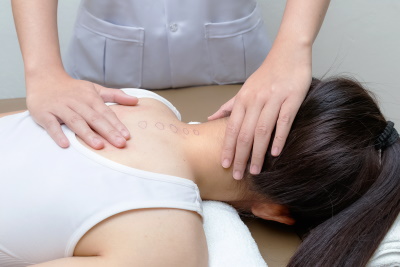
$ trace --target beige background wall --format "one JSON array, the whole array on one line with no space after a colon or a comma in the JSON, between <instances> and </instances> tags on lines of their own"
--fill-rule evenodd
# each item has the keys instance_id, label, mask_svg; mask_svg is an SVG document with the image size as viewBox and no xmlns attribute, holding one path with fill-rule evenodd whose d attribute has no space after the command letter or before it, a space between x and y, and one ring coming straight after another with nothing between
<instances>
[{"instance_id":1,"label":"beige background wall","mask_svg":"<svg viewBox=\"0 0 400 267\"><path fill-rule=\"evenodd\" d=\"M377 94L386 115L400 126L400 1L396 0L333 0L320 33L314 45L313 56L313 75L317 77L324 75L346 74L354 76L363 82L373 91ZM24 97L25 93L22 59L20 53L12 18L11 7L11 1L0 1L0 99ZM59 22L61 48L64 52L72 31L74 16L80 0L71 0L65 1L59 0ZM276 35L286 1L268 0L259 0L262 7L269 31L272 37Z\"/></svg>"}]
</instances>

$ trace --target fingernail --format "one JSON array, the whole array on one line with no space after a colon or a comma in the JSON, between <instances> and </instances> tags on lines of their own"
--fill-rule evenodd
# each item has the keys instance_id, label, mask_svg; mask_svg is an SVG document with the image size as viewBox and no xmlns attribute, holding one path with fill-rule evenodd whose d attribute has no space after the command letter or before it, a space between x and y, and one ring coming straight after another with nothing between
<instances>
[{"instance_id":1,"label":"fingernail","mask_svg":"<svg viewBox=\"0 0 400 267\"><path fill-rule=\"evenodd\" d=\"M223 168L229 168L230 164L230 161L228 159L224 159L222 164Z\"/></svg>"},{"instance_id":2,"label":"fingernail","mask_svg":"<svg viewBox=\"0 0 400 267\"><path fill-rule=\"evenodd\" d=\"M274 156L278 156L279 154L279 148L277 147L273 147L271 155L272 154Z\"/></svg>"},{"instance_id":3,"label":"fingernail","mask_svg":"<svg viewBox=\"0 0 400 267\"><path fill-rule=\"evenodd\" d=\"M120 131L124 138L126 139L130 137L130 135L128 131L124 129L123 129Z\"/></svg>"},{"instance_id":4,"label":"fingernail","mask_svg":"<svg viewBox=\"0 0 400 267\"><path fill-rule=\"evenodd\" d=\"M237 180L238 180L242 179L242 175L241 172L237 171L234 171L233 178Z\"/></svg>"},{"instance_id":5,"label":"fingernail","mask_svg":"<svg viewBox=\"0 0 400 267\"><path fill-rule=\"evenodd\" d=\"M62 138L60 140L60 144L62 148L67 148L69 145L68 139Z\"/></svg>"},{"instance_id":6,"label":"fingernail","mask_svg":"<svg viewBox=\"0 0 400 267\"><path fill-rule=\"evenodd\" d=\"M116 142L119 146L123 146L124 145L126 141L125 138L118 136L118 138L117 136L115 140Z\"/></svg>"},{"instance_id":7,"label":"fingernail","mask_svg":"<svg viewBox=\"0 0 400 267\"><path fill-rule=\"evenodd\" d=\"M259 169L257 165L251 165L250 172L250 173L256 175L257 173L258 175L260 171L259 170Z\"/></svg>"},{"instance_id":8,"label":"fingernail","mask_svg":"<svg viewBox=\"0 0 400 267\"><path fill-rule=\"evenodd\" d=\"M101 145L102 143L102 142L99 138L95 137L92 139L92 141L94 146L96 146L96 147Z\"/></svg>"}]
</instances>

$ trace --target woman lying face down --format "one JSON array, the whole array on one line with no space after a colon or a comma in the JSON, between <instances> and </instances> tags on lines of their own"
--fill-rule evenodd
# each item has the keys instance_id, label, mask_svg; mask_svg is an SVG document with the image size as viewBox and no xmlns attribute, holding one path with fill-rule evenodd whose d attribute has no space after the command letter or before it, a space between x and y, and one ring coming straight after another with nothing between
<instances>
[{"instance_id":1,"label":"woman lying face down","mask_svg":"<svg viewBox=\"0 0 400 267\"><path fill-rule=\"evenodd\" d=\"M373 99L358 83L343 78L324 81L314 80L294 122L285 147L280 156L276 158L267 153L261 175L248 175L241 181L232 179L232 170L221 168L219 157L226 124L226 119L195 125L183 124L168 106L148 95L141 98L138 107L112 106L113 110L134 135L123 150L109 145L99 152L89 148L65 128L72 145L66 151L57 147L42 129L35 125L27 112L0 119L1 178L0 209L1 218L0 225L0 265L11 262L16 266L24 266L28 263L44 266L132 266L133 262L138 265L153 266L207 266L206 243L201 223L201 199L226 201L242 212L251 213L261 218L298 226L307 230L303 242L289 264L291 266L361 266L367 263L399 212L400 145L397 132L387 123Z\"/></svg>"}]
</instances>

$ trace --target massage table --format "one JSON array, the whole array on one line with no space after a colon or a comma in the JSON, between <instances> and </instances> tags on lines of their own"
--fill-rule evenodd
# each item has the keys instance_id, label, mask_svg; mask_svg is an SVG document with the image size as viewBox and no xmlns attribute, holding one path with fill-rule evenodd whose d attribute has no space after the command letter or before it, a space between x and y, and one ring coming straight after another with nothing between
<instances>
[{"instance_id":1,"label":"massage table","mask_svg":"<svg viewBox=\"0 0 400 267\"><path fill-rule=\"evenodd\" d=\"M197 122L205 122L208 116L217 110L220 106L231 98L237 93L241 86L239 85L222 85L220 86L213 86L195 87L175 89L157 90L156 92L173 103L180 112L184 122L196 121ZM285 266L300 243L300 239L292 227L282 225L277 223L264 221L259 219L243 219L256 242L262 256L267 263L269 267L278 267ZM25 98L19 98L15 99L10 99L0 100L0 113L26 109Z\"/></svg>"}]
</instances>

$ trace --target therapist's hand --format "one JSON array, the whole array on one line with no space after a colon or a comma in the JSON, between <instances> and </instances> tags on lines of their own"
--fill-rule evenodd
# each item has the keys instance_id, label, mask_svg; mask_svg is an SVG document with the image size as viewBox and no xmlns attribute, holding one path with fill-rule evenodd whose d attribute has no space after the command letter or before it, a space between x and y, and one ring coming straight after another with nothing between
<instances>
[{"instance_id":1,"label":"therapist's hand","mask_svg":"<svg viewBox=\"0 0 400 267\"><path fill-rule=\"evenodd\" d=\"M135 97L129 96L122 91L108 88L89 82L73 79L65 73L57 74L46 73L44 75L26 76L27 90L27 106L34 120L45 129L54 141L61 147L65 148L69 146L69 142L62 130L60 124L64 123L82 139L86 144L95 149L102 149L106 140L116 147L121 148L126 145L126 140L130 138L129 131L121 122L110 108L103 103L106 102L114 102L125 105L136 105L139 100Z\"/></svg>"},{"instance_id":2,"label":"therapist's hand","mask_svg":"<svg viewBox=\"0 0 400 267\"><path fill-rule=\"evenodd\" d=\"M312 79L311 70L311 47L300 48L281 45L273 47L263 64L246 81L236 96L226 103L208 119L213 120L231 114L227 126L222 150L221 163L224 168L230 167L233 161L233 178L242 179L252 149L250 173L258 174L261 170L269 143L272 141L272 156L278 156L282 150L294 119L298 110L308 91ZM276 130L274 140L270 140L276 125Z\"/></svg>"}]
</instances>

